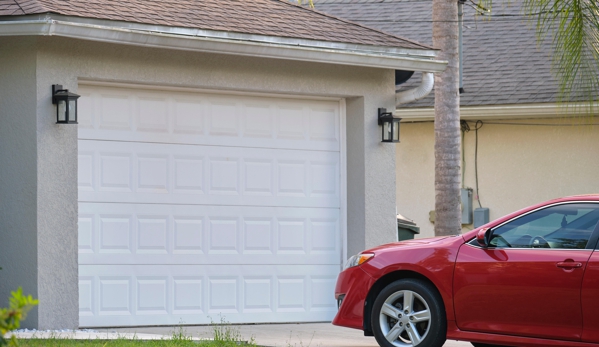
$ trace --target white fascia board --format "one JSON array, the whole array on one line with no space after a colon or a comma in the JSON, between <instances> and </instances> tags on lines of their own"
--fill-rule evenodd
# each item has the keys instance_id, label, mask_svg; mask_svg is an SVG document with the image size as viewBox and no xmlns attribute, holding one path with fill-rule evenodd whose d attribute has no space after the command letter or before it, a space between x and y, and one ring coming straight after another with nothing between
<instances>
[{"instance_id":1,"label":"white fascia board","mask_svg":"<svg viewBox=\"0 0 599 347\"><path fill-rule=\"evenodd\" d=\"M484 106L465 106L460 108L460 118L466 120L503 119L526 118L560 118L576 116L588 116L588 104L578 104L566 106L553 103L533 103L529 104L519 104ZM427 107L425 108L401 108L397 109L393 112L395 116L402 118L402 122L413 122L434 121L434 107ZM599 110L599 104L595 104L595 110Z\"/></svg>"},{"instance_id":2,"label":"white fascia board","mask_svg":"<svg viewBox=\"0 0 599 347\"><path fill-rule=\"evenodd\" d=\"M0 21L0 36L35 35L68 37L93 41L149 47L258 57L370 67L413 71L440 72L445 69L447 62L435 60L436 50L397 49L374 46L345 44L320 41L300 40L253 35L237 34L238 38L230 33L221 34L197 29L163 27L138 24L127 27L121 26L122 22L108 21L73 21L73 17L59 16L61 20L52 19L50 15L44 15L44 17L32 20L27 17L16 17Z\"/></svg>"}]
</instances>

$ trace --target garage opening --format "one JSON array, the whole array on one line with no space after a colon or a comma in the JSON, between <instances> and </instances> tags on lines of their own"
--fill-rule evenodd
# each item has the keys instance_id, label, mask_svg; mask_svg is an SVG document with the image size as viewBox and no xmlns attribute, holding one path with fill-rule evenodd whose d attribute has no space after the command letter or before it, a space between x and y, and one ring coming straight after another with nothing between
<instances>
[{"instance_id":1,"label":"garage opening","mask_svg":"<svg viewBox=\"0 0 599 347\"><path fill-rule=\"evenodd\" d=\"M80 84L79 117L79 285L80 327L190 324L207 324L222 318L232 323L331 321L337 310L333 295L336 278L342 264L344 231L343 210L345 164L342 158L344 117L341 100L301 98L103 84Z\"/></svg>"}]
</instances>

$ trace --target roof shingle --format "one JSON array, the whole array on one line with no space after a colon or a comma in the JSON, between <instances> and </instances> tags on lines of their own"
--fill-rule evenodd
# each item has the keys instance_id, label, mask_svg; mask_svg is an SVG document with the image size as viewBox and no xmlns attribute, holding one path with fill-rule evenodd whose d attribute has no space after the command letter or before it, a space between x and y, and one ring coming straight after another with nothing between
<instances>
[{"instance_id":1,"label":"roof shingle","mask_svg":"<svg viewBox=\"0 0 599 347\"><path fill-rule=\"evenodd\" d=\"M460 96L462 106L555 102L558 89L556 81L551 71L551 38L546 44L538 45L535 33L535 18L529 18L522 15L519 0L493 0L492 17L483 19L474 16L474 10L465 6L463 34L464 73L463 77L465 93ZM432 0L314 0L316 9L391 33L399 33L427 44L432 44ZM423 100L405 105L404 107L432 106L434 102L433 92ZM408 88L420 82L416 73L414 78L407 82L403 88Z\"/></svg>"},{"instance_id":2,"label":"roof shingle","mask_svg":"<svg viewBox=\"0 0 599 347\"><path fill-rule=\"evenodd\" d=\"M25 13L14 0L7 0L3 1L0 1L0 16L22 15Z\"/></svg>"},{"instance_id":3,"label":"roof shingle","mask_svg":"<svg viewBox=\"0 0 599 347\"><path fill-rule=\"evenodd\" d=\"M432 49L426 45L361 25L281 0L98 0L0 0L0 16L9 16L48 13L108 20L132 22L156 25L196 28L210 30L295 38L345 43L371 45L411 49Z\"/></svg>"}]
</instances>

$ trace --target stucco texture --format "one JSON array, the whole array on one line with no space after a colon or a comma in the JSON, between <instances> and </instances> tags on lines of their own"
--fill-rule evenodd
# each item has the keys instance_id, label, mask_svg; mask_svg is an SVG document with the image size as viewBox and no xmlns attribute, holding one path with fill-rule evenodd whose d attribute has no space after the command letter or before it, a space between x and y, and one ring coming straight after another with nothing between
<instances>
[{"instance_id":1,"label":"stucco texture","mask_svg":"<svg viewBox=\"0 0 599 347\"><path fill-rule=\"evenodd\" d=\"M37 187L36 93L36 56L34 39L15 38L8 40L0 40L0 136L0 268L0 307L7 307L9 294L20 286L26 294L38 295L37 281ZM33 310L27 322L31 326L37 325L37 309Z\"/></svg>"},{"instance_id":2,"label":"stucco texture","mask_svg":"<svg viewBox=\"0 0 599 347\"><path fill-rule=\"evenodd\" d=\"M26 91L35 94L24 102L25 108L16 108L13 118L28 116L9 138L1 135L0 160L9 163L5 148L16 151L21 147L16 144L5 147L4 143L23 134L22 143L29 155L17 160L24 168L0 169L2 196L7 192L17 195L24 190L30 195L23 207L28 211L28 217L17 217L4 211L0 212L0 237L8 237L3 226L11 226L15 231L28 230L33 241L37 232L37 246L28 245L32 254L25 256L31 272L22 279L34 283L40 300L38 320L32 319L28 325L43 328L72 328L78 324L77 249L77 126L56 126L50 90L52 84L60 84L77 94L77 86L87 80L212 89L313 96L330 96L346 98L347 104L347 250L350 255L365 248L395 240L395 145L380 143L380 128L377 124L377 107L392 109L394 102L394 72L390 70L189 52L109 44L54 37L42 37L28 41L26 56L31 70ZM11 237L1 247L18 249L21 238ZM27 178L21 190L10 186L23 177ZM6 68L17 57L11 52L2 66ZM0 262L15 263L6 256L0 255ZM0 45L20 40L2 38ZM5 294L5 288L0 283L0 294ZM3 110L0 118L3 122L6 116ZM3 84L8 84L8 78L2 78Z\"/></svg>"},{"instance_id":3,"label":"stucco texture","mask_svg":"<svg viewBox=\"0 0 599 347\"><path fill-rule=\"evenodd\" d=\"M599 169L599 126L590 125L590 119L564 117L557 119L501 120L485 121L478 133L478 194L482 207L490 208L490 221L517 210L549 199L571 195L594 193L599 192L599 180L597 176ZM434 131L432 122L401 124L401 142L397 147L397 202L399 212L417 223L421 231L419 238L434 236L434 226L429 220L429 211L434 210ZM474 208L478 208L475 174L475 137L474 124L470 124L472 130L464 135L465 167L464 186L474 189ZM463 231L474 229L472 225L463 225ZM520 123L515 125L498 123Z\"/></svg>"}]
</instances>

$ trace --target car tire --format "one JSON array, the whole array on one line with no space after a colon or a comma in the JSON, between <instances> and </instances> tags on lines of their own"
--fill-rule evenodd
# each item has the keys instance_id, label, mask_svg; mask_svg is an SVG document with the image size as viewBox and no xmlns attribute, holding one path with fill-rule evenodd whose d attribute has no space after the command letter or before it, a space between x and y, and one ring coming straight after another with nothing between
<instances>
[{"instance_id":1,"label":"car tire","mask_svg":"<svg viewBox=\"0 0 599 347\"><path fill-rule=\"evenodd\" d=\"M441 347L446 341L447 322L444 305L440 295L434 286L424 281L415 279L402 279L391 283L384 288L375 299L371 313L372 331L380 347Z\"/></svg>"}]
</instances>

